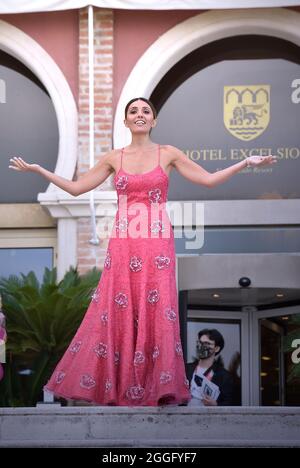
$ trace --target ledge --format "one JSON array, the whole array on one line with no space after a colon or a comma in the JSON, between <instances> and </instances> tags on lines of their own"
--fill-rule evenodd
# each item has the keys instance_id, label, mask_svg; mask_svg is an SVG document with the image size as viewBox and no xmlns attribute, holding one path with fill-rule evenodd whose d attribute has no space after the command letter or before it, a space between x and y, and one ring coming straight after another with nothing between
<instances>
[{"instance_id":1,"label":"ledge","mask_svg":"<svg viewBox=\"0 0 300 468\"><path fill-rule=\"evenodd\" d=\"M216 408L160 407L143 407L139 408L125 407L60 407L56 405L47 405L34 408L11 408L0 409L0 447L149 447L264 447L300 447L300 408L288 407L273 408L263 407L222 407Z\"/></svg>"},{"instance_id":2,"label":"ledge","mask_svg":"<svg viewBox=\"0 0 300 468\"><path fill-rule=\"evenodd\" d=\"M63 191L53 191L38 194L38 200L41 205L47 208L53 218L69 218L90 217L90 194L86 193L79 196L75 197ZM114 216L116 211L117 203L117 195L115 191L111 190L112 191L95 191L93 195L94 197L96 216Z\"/></svg>"}]
</instances>

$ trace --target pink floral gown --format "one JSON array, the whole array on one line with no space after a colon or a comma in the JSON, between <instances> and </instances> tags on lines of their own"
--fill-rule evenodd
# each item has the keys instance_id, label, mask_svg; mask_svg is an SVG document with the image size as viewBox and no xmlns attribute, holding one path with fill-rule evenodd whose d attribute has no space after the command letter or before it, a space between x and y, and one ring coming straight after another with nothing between
<instances>
[{"instance_id":1,"label":"pink floral gown","mask_svg":"<svg viewBox=\"0 0 300 468\"><path fill-rule=\"evenodd\" d=\"M168 187L168 177L160 165L160 149L158 145L158 165L152 170L142 174L129 174L122 169L123 149L121 153L121 167L114 179L118 197L118 209L108 246L103 272L86 314L72 342L57 366L45 388L56 395L69 399L90 401L100 405L151 406L186 403L190 398L189 386L186 378L179 329L178 304L175 276L175 255L173 230L165 209Z\"/></svg>"}]
</instances>

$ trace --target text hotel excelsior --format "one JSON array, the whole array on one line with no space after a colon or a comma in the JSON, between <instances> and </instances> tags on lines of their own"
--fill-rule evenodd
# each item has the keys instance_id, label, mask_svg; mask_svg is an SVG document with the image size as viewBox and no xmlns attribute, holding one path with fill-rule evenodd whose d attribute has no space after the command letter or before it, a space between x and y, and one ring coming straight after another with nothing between
<instances>
[{"instance_id":1,"label":"text hotel excelsior","mask_svg":"<svg viewBox=\"0 0 300 468\"><path fill-rule=\"evenodd\" d=\"M241 160L249 156L253 155L257 155L266 156L270 154L276 155L279 159L292 160L300 158L300 148L296 147L263 148L253 147L255 148L232 148L228 151L225 152L223 149L192 149L184 150L184 152L188 158L194 161L203 161L236 160Z\"/></svg>"}]
</instances>

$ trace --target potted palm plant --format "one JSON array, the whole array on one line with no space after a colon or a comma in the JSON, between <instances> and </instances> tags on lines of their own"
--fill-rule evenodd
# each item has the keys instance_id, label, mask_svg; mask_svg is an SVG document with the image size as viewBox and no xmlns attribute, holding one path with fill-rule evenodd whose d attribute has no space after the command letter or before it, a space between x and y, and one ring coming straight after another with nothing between
<instances>
[{"instance_id":1,"label":"potted palm plant","mask_svg":"<svg viewBox=\"0 0 300 468\"><path fill-rule=\"evenodd\" d=\"M0 279L0 293L3 298L3 308L5 312L7 333L5 374L4 378L0 383L0 406L34 406L42 397L42 389L74 335L82 319L91 299L92 294L99 280L100 271L94 269L81 277L73 267L69 270L61 281L57 282L56 269L50 270L46 268L44 274L43 279L40 284L34 272Z\"/></svg>"}]
</instances>

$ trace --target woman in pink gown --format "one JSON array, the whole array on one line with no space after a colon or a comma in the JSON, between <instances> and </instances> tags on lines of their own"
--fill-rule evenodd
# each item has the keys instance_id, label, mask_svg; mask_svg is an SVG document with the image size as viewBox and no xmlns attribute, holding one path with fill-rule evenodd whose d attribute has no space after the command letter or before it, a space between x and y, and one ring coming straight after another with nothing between
<instances>
[{"instance_id":1,"label":"woman in pink gown","mask_svg":"<svg viewBox=\"0 0 300 468\"><path fill-rule=\"evenodd\" d=\"M189 385L186 376L179 330L178 303L175 276L175 257L173 232L166 210L169 171L174 168L192 182L211 187L226 180L247 165L269 164L275 160L272 156L262 158L254 156L216 173L212 174L190 160L175 147L155 145L150 138L150 131L156 124L156 112L151 102L143 98L130 100L125 109L125 125L131 130L132 142L128 147L108 153L102 157L100 162L78 181L69 181L34 164L28 164L20 158L14 158L12 168L38 172L56 185L74 195L78 195L94 188L103 182L110 174L114 173L114 182L118 197L118 209L108 247L102 274L85 316L74 338L57 366L45 388L56 395L67 399L84 400L101 405L154 406L165 404L185 404L190 398Z\"/></svg>"}]
</instances>

